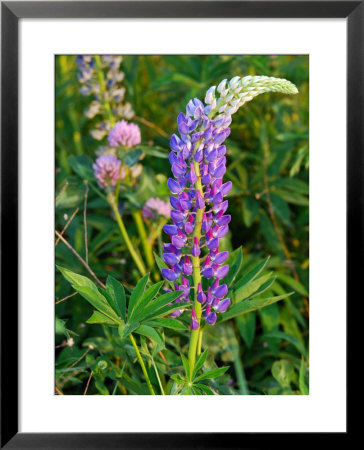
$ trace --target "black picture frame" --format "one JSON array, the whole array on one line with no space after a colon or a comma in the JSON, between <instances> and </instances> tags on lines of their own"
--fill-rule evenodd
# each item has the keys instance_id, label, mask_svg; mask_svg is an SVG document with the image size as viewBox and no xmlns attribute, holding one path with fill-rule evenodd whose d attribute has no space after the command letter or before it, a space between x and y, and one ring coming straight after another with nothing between
<instances>
[{"instance_id":1,"label":"black picture frame","mask_svg":"<svg viewBox=\"0 0 364 450\"><path fill-rule=\"evenodd\" d=\"M266 441L269 449L278 435L268 433L185 433L181 434L161 433L65 433L61 434L43 433L18 433L18 325L8 318L18 317L17 291L18 287L18 119L18 23L21 18L223 18L347 18L347 261L347 301L357 293L363 270L363 259L355 256L363 256L363 197L364 91L364 1L221 1L173 2L144 1L92 2L63 1L47 2L20 2L1 2L1 213L1 427L1 448L12 449L97 449L126 449L147 448L156 449L171 448L175 449L260 448ZM279 434L280 446L285 445L298 436ZM299 439L300 446L312 437L310 433L303 433ZM348 437L348 433L339 433L335 439ZM313 437L317 445L319 436Z\"/></svg>"}]
</instances>

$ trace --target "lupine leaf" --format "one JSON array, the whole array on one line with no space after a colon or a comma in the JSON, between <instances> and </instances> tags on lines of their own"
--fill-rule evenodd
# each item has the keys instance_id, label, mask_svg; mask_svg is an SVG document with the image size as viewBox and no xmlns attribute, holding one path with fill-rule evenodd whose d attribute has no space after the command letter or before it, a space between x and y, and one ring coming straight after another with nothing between
<instances>
[{"instance_id":1,"label":"lupine leaf","mask_svg":"<svg viewBox=\"0 0 364 450\"><path fill-rule=\"evenodd\" d=\"M256 316L254 312L248 314L244 314L237 317L236 320L240 334L248 348L251 347L254 340L256 325Z\"/></svg>"},{"instance_id":2,"label":"lupine leaf","mask_svg":"<svg viewBox=\"0 0 364 450\"><path fill-rule=\"evenodd\" d=\"M102 313L98 311L94 311L92 315L86 322L86 323L91 324L104 324L112 326L117 326L119 322L110 318Z\"/></svg>"},{"instance_id":3,"label":"lupine leaf","mask_svg":"<svg viewBox=\"0 0 364 450\"><path fill-rule=\"evenodd\" d=\"M289 342L296 347L299 352L306 358L307 357L307 353L305 348L301 342L294 336L284 332L280 331L273 331L263 335L262 338L276 338L288 341Z\"/></svg>"},{"instance_id":4,"label":"lupine leaf","mask_svg":"<svg viewBox=\"0 0 364 450\"><path fill-rule=\"evenodd\" d=\"M186 374L186 378L189 379L191 379L191 371L188 359L182 354L181 353L181 357L184 368Z\"/></svg>"},{"instance_id":5,"label":"lupine leaf","mask_svg":"<svg viewBox=\"0 0 364 450\"><path fill-rule=\"evenodd\" d=\"M270 183L271 186L275 186L284 188L298 192L304 194L309 194L309 187L308 183L299 179L285 178L280 178Z\"/></svg>"},{"instance_id":6,"label":"lupine leaf","mask_svg":"<svg viewBox=\"0 0 364 450\"><path fill-rule=\"evenodd\" d=\"M111 297L112 303L111 305L120 317L126 322L126 300L125 291L123 285L118 281L114 277L108 276L106 283L106 290L110 297Z\"/></svg>"},{"instance_id":7,"label":"lupine leaf","mask_svg":"<svg viewBox=\"0 0 364 450\"><path fill-rule=\"evenodd\" d=\"M219 368L218 368L204 373L196 378L195 379L194 381L197 382L202 380L216 378L222 375L227 371L229 367L227 366Z\"/></svg>"},{"instance_id":8,"label":"lupine leaf","mask_svg":"<svg viewBox=\"0 0 364 450\"><path fill-rule=\"evenodd\" d=\"M139 315L143 315L144 308L148 305L153 298L157 295L160 289L164 283L164 281L162 281L155 284L148 288L137 302L131 314L129 314L129 320L130 320L135 317L137 318Z\"/></svg>"},{"instance_id":9,"label":"lupine leaf","mask_svg":"<svg viewBox=\"0 0 364 450\"><path fill-rule=\"evenodd\" d=\"M202 391L207 395L215 395L215 394L208 386L198 383L196 384L194 384L194 386Z\"/></svg>"},{"instance_id":10,"label":"lupine leaf","mask_svg":"<svg viewBox=\"0 0 364 450\"><path fill-rule=\"evenodd\" d=\"M265 283L266 285L265 290L274 282L274 277L272 280L272 272L259 278L249 282L237 289L234 289L234 295L233 299L235 303L241 302L243 300L251 296L259 290ZM269 279L269 285L266 284Z\"/></svg>"},{"instance_id":11,"label":"lupine leaf","mask_svg":"<svg viewBox=\"0 0 364 450\"><path fill-rule=\"evenodd\" d=\"M78 175L83 179L89 181L94 179L94 172L92 168L93 161L89 156L85 155L76 155L78 156L71 155L66 159L69 165L74 171Z\"/></svg>"},{"instance_id":12,"label":"lupine leaf","mask_svg":"<svg viewBox=\"0 0 364 450\"><path fill-rule=\"evenodd\" d=\"M139 300L143 293L148 282L149 277L149 273L143 276L143 277L137 284L133 290L129 300L128 311L128 317L130 317L137 302Z\"/></svg>"},{"instance_id":13,"label":"lupine leaf","mask_svg":"<svg viewBox=\"0 0 364 450\"><path fill-rule=\"evenodd\" d=\"M175 299L181 295L181 291L173 291L164 294L159 297L148 305L139 316L141 320L147 318L150 320L152 318L148 316L157 317L156 313L164 307L165 307L170 303L174 301Z\"/></svg>"},{"instance_id":14,"label":"lupine leaf","mask_svg":"<svg viewBox=\"0 0 364 450\"><path fill-rule=\"evenodd\" d=\"M305 206L309 206L309 202L308 198L295 192L290 191L282 189L277 189L276 188L275 193L287 202L293 204Z\"/></svg>"},{"instance_id":15,"label":"lupine leaf","mask_svg":"<svg viewBox=\"0 0 364 450\"><path fill-rule=\"evenodd\" d=\"M135 329L135 333L145 336L151 339L155 342L156 342L159 347L164 348L165 346L164 340L160 333L152 327L142 324L137 328Z\"/></svg>"},{"instance_id":16,"label":"lupine leaf","mask_svg":"<svg viewBox=\"0 0 364 450\"><path fill-rule=\"evenodd\" d=\"M270 256L268 256L268 257L259 263L250 270L235 284L234 289L236 290L250 281L254 280L262 271L266 265L270 258Z\"/></svg>"},{"instance_id":17,"label":"lupine leaf","mask_svg":"<svg viewBox=\"0 0 364 450\"><path fill-rule=\"evenodd\" d=\"M181 309L181 304L179 304L173 303L175 304L165 306L165 307L159 309L154 313L150 314L146 319L147 320L153 320L156 318L161 318L171 313L180 309Z\"/></svg>"},{"instance_id":18,"label":"lupine leaf","mask_svg":"<svg viewBox=\"0 0 364 450\"><path fill-rule=\"evenodd\" d=\"M139 160L142 154L142 153L141 149L137 148L127 152L125 159L125 164L130 167L131 167L136 164Z\"/></svg>"},{"instance_id":19,"label":"lupine leaf","mask_svg":"<svg viewBox=\"0 0 364 450\"><path fill-rule=\"evenodd\" d=\"M299 293L304 296L308 296L308 293L305 287L300 282L296 280L292 277L282 273L277 273L277 278L290 287Z\"/></svg>"},{"instance_id":20,"label":"lupine leaf","mask_svg":"<svg viewBox=\"0 0 364 450\"><path fill-rule=\"evenodd\" d=\"M174 374L171 376L171 380L172 379L178 384L185 384L186 382L187 381L178 374Z\"/></svg>"},{"instance_id":21,"label":"lupine leaf","mask_svg":"<svg viewBox=\"0 0 364 450\"><path fill-rule=\"evenodd\" d=\"M254 198L250 197L246 197L243 201L243 218L245 225L249 228L252 224L257 216L259 211L259 203Z\"/></svg>"},{"instance_id":22,"label":"lupine leaf","mask_svg":"<svg viewBox=\"0 0 364 450\"><path fill-rule=\"evenodd\" d=\"M138 328L140 324L137 322L133 322L135 323L128 323L123 326L124 325L119 326L119 331L120 337L125 338L131 333Z\"/></svg>"},{"instance_id":23,"label":"lupine leaf","mask_svg":"<svg viewBox=\"0 0 364 450\"><path fill-rule=\"evenodd\" d=\"M92 306L110 318L118 320L118 317L114 311L110 306L105 298L99 291L95 284L90 280L87 277L79 275L67 269L57 266L60 271L67 281L69 281L75 290L81 294Z\"/></svg>"},{"instance_id":24,"label":"lupine leaf","mask_svg":"<svg viewBox=\"0 0 364 450\"><path fill-rule=\"evenodd\" d=\"M237 316L259 309L283 299L288 297L294 293L292 292L278 296L265 298L255 298L246 300L235 304L230 307L226 312L221 315L222 319L221 322Z\"/></svg>"},{"instance_id":25,"label":"lupine leaf","mask_svg":"<svg viewBox=\"0 0 364 450\"><path fill-rule=\"evenodd\" d=\"M195 364L195 366L193 370L192 377L193 378L195 377L199 369L202 367L206 360L208 352L207 348L198 358Z\"/></svg>"},{"instance_id":26,"label":"lupine leaf","mask_svg":"<svg viewBox=\"0 0 364 450\"><path fill-rule=\"evenodd\" d=\"M177 330L186 330L187 328L183 323L173 318L160 318L158 319L154 319L150 321L144 322L145 325L149 325L153 327L155 327L160 326L160 327L172 329Z\"/></svg>"},{"instance_id":27,"label":"lupine leaf","mask_svg":"<svg viewBox=\"0 0 364 450\"><path fill-rule=\"evenodd\" d=\"M229 286L232 284L235 279L235 278L239 271L242 263L243 257L242 248L240 247L235 251L233 252L232 256L235 256L234 262L230 265L229 274L225 277L224 282Z\"/></svg>"}]
</instances>

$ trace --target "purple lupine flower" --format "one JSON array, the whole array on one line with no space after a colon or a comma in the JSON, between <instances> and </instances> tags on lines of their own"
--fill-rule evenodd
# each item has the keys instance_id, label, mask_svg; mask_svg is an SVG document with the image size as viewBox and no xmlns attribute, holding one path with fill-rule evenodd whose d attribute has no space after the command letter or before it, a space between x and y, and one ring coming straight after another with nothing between
<instances>
[{"instance_id":1,"label":"purple lupine flower","mask_svg":"<svg viewBox=\"0 0 364 450\"><path fill-rule=\"evenodd\" d=\"M230 304L230 299L225 297L229 288L222 281L229 271L229 267L225 262L228 257L228 251L219 252L220 241L228 232L231 216L225 213L228 207L228 201L224 199L233 187L230 181L223 183L223 177L226 171L226 147L222 144L230 134L231 115L241 106L263 92L281 92L293 95L298 92L296 87L287 80L263 76L249 76L242 78L235 76L230 81L224 80L217 86L210 87L206 93L205 104L196 98L189 101L186 107L186 113L180 113L177 118L179 137L175 133L171 138L169 160L174 178L169 178L167 185L172 194L170 201L172 207L171 214L173 225L166 226L164 230L171 238L171 244L164 245L164 259L170 267L162 269L162 275L170 281L174 281L176 286L185 286L186 282L183 275L188 276L191 271L190 260L192 267L196 300L201 304L203 319L212 326L217 320L217 312L224 313ZM191 329L198 329L199 325L195 310L192 309ZM184 302L190 301L185 288ZM175 257L169 256L171 252Z\"/></svg>"},{"instance_id":2,"label":"purple lupine flower","mask_svg":"<svg viewBox=\"0 0 364 450\"><path fill-rule=\"evenodd\" d=\"M143 214L144 218L155 219L159 216L163 216L169 219L171 214L171 210L170 205L159 198L150 198L145 204L143 208ZM177 234L177 229L176 232Z\"/></svg>"},{"instance_id":3,"label":"purple lupine flower","mask_svg":"<svg viewBox=\"0 0 364 450\"><path fill-rule=\"evenodd\" d=\"M125 175L121 166L121 161L112 155L103 155L98 157L93 165L94 173L98 181L99 186L103 188L111 187L115 187L118 179L122 179Z\"/></svg>"},{"instance_id":4,"label":"purple lupine flower","mask_svg":"<svg viewBox=\"0 0 364 450\"><path fill-rule=\"evenodd\" d=\"M141 136L139 127L135 124L123 120L116 123L114 127L110 131L108 137L108 142L111 147L117 147L120 145L129 148L133 147L141 143Z\"/></svg>"},{"instance_id":5,"label":"purple lupine flower","mask_svg":"<svg viewBox=\"0 0 364 450\"><path fill-rule=\"evenodd\" d=\"M164 246L163 260L171 267L162 269L163 276L169 281L174 281L176 290L185 284L186 277L191 276L194 270L199 270L204 280L197 285L196 299L202 306L202 316L206 323L213 325L217 319L217 312L225 312L230 303L230 299L224 299L228 291L227 285L221 281L228 273L229 265L223 265L228 257L228 252L219 252L220 239L226 235L231 217L224 214L228 205L224 197L231 191L232 182L223 183L222 178L226 171L226 147L221 145L230 133L229 126L232 118L223 115L214 120L210 117L204 104L198 99L193 99L187 105L186 114L180 113L177 119L179 136L173 134L170 144L172 150L169 156L173 178L169 178L167 184L172 194L170 198L172 225L165 225L164 230L171 238L171 247ZM199 323L196 317L196 311L192 309L191 329L198 329ZM189 294L185 293L184 300L189 302ZM198 222L196 218L198 214L203 219Z\"/></svg>"},{"instance_id":6,"label":"purple lupine flower","mask_svg":"<svg viewBox=\"0 0 364 450\"><path fill-rule=\"evenodd\" d=\"M197 320L196 314L194 309L192 309L191 319L190 326L192 330L197 330L199 328L199 324Z\"/></svg>"}]
</instances>

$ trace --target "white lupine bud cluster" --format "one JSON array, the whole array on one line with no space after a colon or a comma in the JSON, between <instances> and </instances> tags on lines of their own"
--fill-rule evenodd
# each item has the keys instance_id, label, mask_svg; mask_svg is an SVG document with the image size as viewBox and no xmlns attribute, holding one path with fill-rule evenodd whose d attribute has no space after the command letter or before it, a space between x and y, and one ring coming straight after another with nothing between
<instances>
[{"instance_id":1,"label":"white lupine bud cluster","mask_svg":"<svg viewBox=\"0 0 364 450\"><path fill-rule=\"evenodd\" d=\"M251 100L258 95L267 92L278 92L288 94L295 94L299 92L294 84L287 80L273 77L263 76L247 76L242 78L235 76L229 82L226 78L217 86L212 86L206 93L205 101L208 111L206 111L211 117L214 113L228 115L232 115L245 103ZM216 94L219 95L218 99Z\"/></svg>"}]
</instances>

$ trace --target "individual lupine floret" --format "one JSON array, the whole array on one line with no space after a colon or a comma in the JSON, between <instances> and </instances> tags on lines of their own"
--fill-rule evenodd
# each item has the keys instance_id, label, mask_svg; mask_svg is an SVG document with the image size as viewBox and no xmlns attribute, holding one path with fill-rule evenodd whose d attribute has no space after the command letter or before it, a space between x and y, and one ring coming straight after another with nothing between
<instances>
[{"instance_id":1,"label":"individual lupine floret","mask_svg":"<svg viewBox=\"0 0 364 450\"><path fill-rule=\"evenodd\" d=\"M165 225L164 230L171 238L171 244L164 244L163 258L169 268L162 268L162 275L169 281L175 283L175 289L183 288L183 302L188 302L190 293L189 280L184 276L189 276L192 269L195 300L190 325L192 330L198 330L201 318L212 326L217 320L217 313L224 313L232 302L226 296L229 288L223 281L229 270L228 264L224 264L229 255L227 251L219 251L220 240L228 233L231 216L225 213L228 207L228 201L224 199L233 187L231 181L223 183L223 177L226 171L226 147L222 144L230 134L231 115L242 105L260 93L272 91L293 94L298 92L296 87L286 80L262 76L254 77L249 76L244 78L234 77L230 81L224 80L217 87L213 86L206 92L205 105L197 98L189 101L186 107L186 114L180 113L176 119L180 136L173 135L170 142L171 151L169 158L174 178L169 178L167 185L173 195L170 197L172 225Z\"/></svg>"}]
</instances>

